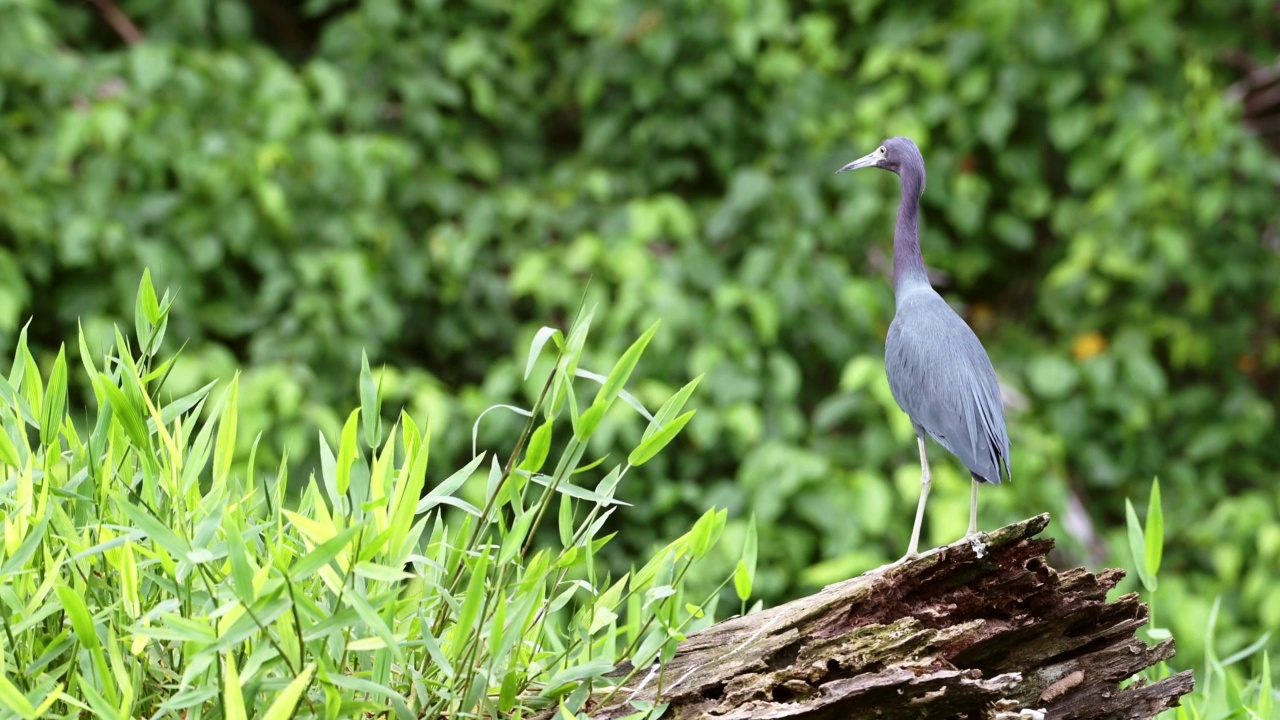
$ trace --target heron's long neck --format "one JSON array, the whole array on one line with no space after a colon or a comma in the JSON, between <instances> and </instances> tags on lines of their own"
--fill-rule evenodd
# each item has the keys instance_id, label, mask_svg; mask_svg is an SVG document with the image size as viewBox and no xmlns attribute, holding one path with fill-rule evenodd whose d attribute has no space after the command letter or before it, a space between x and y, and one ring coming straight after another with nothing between
<instances>
[{"instance_id":1,"label":"heron's long neck","mask_svg":"<svg viewBox=\"0 0 1280 720\"><path fill-rule=\"evenodd\" d=\"M909 168L901 174L901 196L895 228L894 241L893 270L895 294L901 296L904 291L919 285L930 286L923 260L919 239L918 221L919 211L919 198L922 192L923 178Z\"/></svg>"}]
</instances>

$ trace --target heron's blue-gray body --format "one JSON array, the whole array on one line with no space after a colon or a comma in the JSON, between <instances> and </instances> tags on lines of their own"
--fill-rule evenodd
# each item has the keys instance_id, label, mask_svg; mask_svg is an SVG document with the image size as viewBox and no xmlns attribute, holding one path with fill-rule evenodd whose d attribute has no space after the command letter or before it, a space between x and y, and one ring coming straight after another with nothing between
<instances>
[{"instance_id":1,"label":"heron's blue-gray body","mask_svg":"<svg viewBox=\"0 0 1280 720\"><path fill-rule=\"evenodd\" d=\"M994 369L979 340L970 328L928 284L914 284L907 288L898 288L897 311L887 336L885 362L889 384L896 402L911 419L918 435L927 434L960 459L976 481L998 483L1010 451L998 384Z\"/></svg>"},{"instance_id":2,"label":"heron's blue-gray body","mask_svg":"<svg viewBox=\"0 0 1280 720\"><path fill-rule=\"evenodd\" d=\"M894 399L913 423L918 439L922 470L921 493L907 557L915 556L931 478L924 440L926 434L959 458L973 477L969 535L976 534L977 484L983 482L998 484L1009 469L1010 446L996 374L990 360L975 333L930 285L919 244L918 222L919 200L926 183L924 161L913 141L896 137L886 140L876 151L845 166L839 171L876 166L896 173L901 179L901 196L895 225L893 266L896 312L886 339L885 370Z\"/></svg>"}]
</instances>

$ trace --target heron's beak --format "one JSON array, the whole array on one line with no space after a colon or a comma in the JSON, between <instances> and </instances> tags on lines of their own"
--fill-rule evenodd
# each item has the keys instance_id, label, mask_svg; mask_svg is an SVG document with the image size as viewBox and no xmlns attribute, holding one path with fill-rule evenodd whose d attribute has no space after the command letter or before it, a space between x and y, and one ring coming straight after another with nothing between
<instances>
[{"instance_id":1,"label":"heron's beak","mask_svg":"<svg viewBox=\"0 0 1280 720\"><path fill-rule=\"evenodd\" d=\"M865 156L847 164L838 170L837 174L847 171L862 168L875 166L879 159L878 150L870 153Z\"/></svg>"}]
</instances>

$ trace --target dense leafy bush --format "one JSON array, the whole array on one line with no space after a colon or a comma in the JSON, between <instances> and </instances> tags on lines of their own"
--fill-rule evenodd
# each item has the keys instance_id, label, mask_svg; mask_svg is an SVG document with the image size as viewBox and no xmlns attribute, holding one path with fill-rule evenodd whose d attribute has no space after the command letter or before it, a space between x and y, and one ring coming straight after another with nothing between
<instances>
[{"instance_id":1,"label":"dense leafy bush","mask_svg":"<svg viewBox=\"0 0 1280 720\"><path fill-rule=\"evenodd\" d=\"M1275 399L1280 377L1277 161L1241 130L1220 59L1228 49L1270 58L1279 40L1267 0L1002 3L969 0L926 8L890 2L539 0L508 4L389 0L285 2L117 0L147 40L126 48L88 4L11 0L0 5L0 342L9 345L27 315L42 310L28 338L44 367L78 320L95 341L129 310L134 282L144 265L183 299L168 337L192 339L169 385L185 394L242 364L240 462L260 431L259 463L275 465L287 448L297 471L317 464L316 425L336 434L363 348L384 373L386 406L433 417L444 462L461 465L471 440L463 422L499 397L533 403L512 355L543 325L564 322L586 295L607 338L631 337L661 318L636 397L652 405L700 373L701 410L680 447L634 472L615 561L678 533L710 503L730 508L727 538L738 540L752 511L761 523L759 591L773 600L874 565L902 551L919 475L909 426L891 401L879 362L893 302L885 275L896 188L889 177L832 178L830 171L890 133L914 136L929 162L923 245L939 286L979 331L1020 410L1011 413L1014 484L983 491L984 525L1050 509L1077 538L1063 546L1075 559L1123 561L1097 547L1124 548L1123 497L1159 472L1170 504L1160 612L1193 659L1217 594L1222 646L1237 648L1280 626L1280 507ZM964 532L967 485L950 462L938 464L926 540L940 543ZM640 421L601 431L595 450L640 440ZM493 415L481 436L510 437L519 419ZM587 352L591 364L622 351L605 343Z\"/></svg>"},{"instance_id":2,"label":"dense leafy bush","mask_svg":"<svg viewBox=\"0 0 1280 720\"><path fill-rule=\"evenodd\" d=\"M694 599L685 588L690 569L716 546L728 516L713 509L634 571L613 579L595 561L613 536L601 529L620 504L614 496L628 472L652 459L681 431L694 411L681 411L698 383L689 383L652 415L624 389L654 331L642 335L597 384L578 382L590 316L567 335L542 334L526 366L546 369L544 388L518 443L506 443L507 460L479 453L458 472L427 482L433 422L401 413L392 426L381 423L379 380L366 365L359 378L360 400L331 446L321 437L321 465L294 503L286 499L287 467L267 472L252 457L243 471L233 465L243 390L238 379L173 399L164 387L175 361L149 351L168 327L170 299L158 300L147 278L138 296L136 352L122 334L101 353L82 334L70 357L64 349L43 377L21 337L8 376L0 376L0 463L6 475L1 494L0 593L5 641L0 668L0 717L204 717L280 719L294 717L523 717L557 705L572 717L591 699L603 701L639 672L658 675L685 633L711 621L717 595ZM624 399L650 421L644 438L623 461L583 463L586 445ZM68 405L68 377L74 373L92 384L93 408ZM751 593L754 553L749 544L733 580L743 601ZM543 525L558 528L558 541L534 549L533 537ZM555 339L554 362L537 364L539 347ZM623 659L636 669L624 677L605 677ZM637 719L662 709L637 703Z\"/></svg>"}]
</instances>

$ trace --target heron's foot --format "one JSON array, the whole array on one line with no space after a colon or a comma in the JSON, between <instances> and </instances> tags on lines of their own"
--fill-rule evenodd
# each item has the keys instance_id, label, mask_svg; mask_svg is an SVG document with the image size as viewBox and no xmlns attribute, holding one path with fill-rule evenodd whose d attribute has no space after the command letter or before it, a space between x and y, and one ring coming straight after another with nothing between
<instances>
[{"instance_id":1,"label":"heron's foot","mask_svg":"<svg viewBox=\"0 0 1280 720\"><path fill-rule=\"evenodd\" d=\"M976 557L980 559L984 557L987 547L984 540L985 534L977 531L972 531L966 535L965 539L970 545L973 550Z\"/></svg>"}]
</instances>

